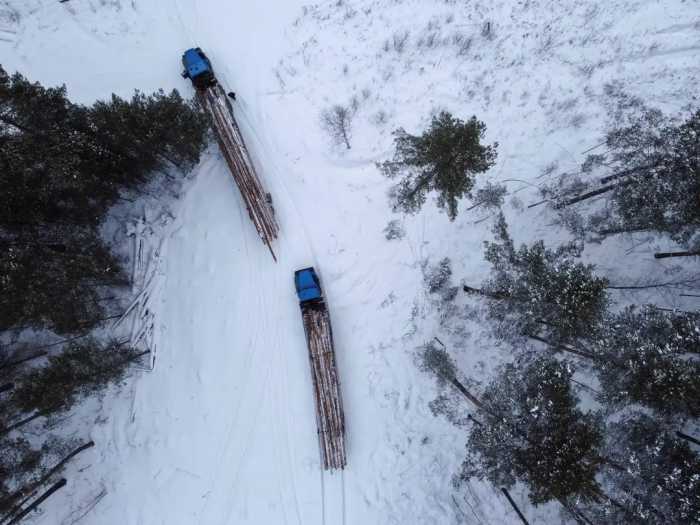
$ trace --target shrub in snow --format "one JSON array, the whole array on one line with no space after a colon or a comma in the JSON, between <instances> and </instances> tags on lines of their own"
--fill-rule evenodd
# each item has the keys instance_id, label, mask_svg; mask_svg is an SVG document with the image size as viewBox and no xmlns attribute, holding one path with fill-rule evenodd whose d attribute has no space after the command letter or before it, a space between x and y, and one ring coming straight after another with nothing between
<instances>
[{"instance_id":1,"label":"shrub in snow","mask_svg":"<svg viewBox=\"0 0 700 525\"><path fill-rule=\"evenodd\" d=\"M424 279L428 292L432 294L443 291L449 283L452 275L450 258L445 257L436 265L427 269L424 275Z\"/></svg>"},{"instance_id":2,"label":"shrub in snow","mask_svg":"<svg viewBox=\"0 0 700 525\"><path fill-rule=\"evenodd\" d=\"M332 142L337 145L345 145L347 149L351 149L350 139L351 137L351 124L354 114L354 110L350 107L339 105L335 105L330 108L323 111L320 118L322 128L328 133Z\"/></svg>"},{"instance_id":3,"label":"shrub in snow","mask_svg":"<svg viewBox=\"0 0 700 525\"><path fill-rule=\"evenodd\" d=\"M443 394L438 396L429 403L429 408L434 416L443 416L452 424L458 427L464 427L470 424L473 420L465 410L464 401L455 395L447 395Z\"/></svg>"},{"instance_id":4,"label":"shrub in snow","mask_svg":"<svg viewBox=\"0 0 700 525\"><path fill-rule=\"evenodd\" d=\"M419 368L423 371L433 374L439 385L443 386L456 380L457 378L457 368L455 363L444 347L438 346L431 341L419 349L418 360Z\"/></svg>"},{"instance_id":5,"label":"shrub in snow","mask_svg":"<svg viewBox=\"0 0 700 525\"><path fill-rule=\"evenodd\" d=\"M390 178L401 178L392 193L393 208L408 213L417 213L427 199L427 194L433 191L437 192L437 204L440 209L445 209L450 219L454 220L457 216L459 199L471 196L475 175L487 170L495 164L497 143L490 145L482 145L481 140L486 130L485 124L474 117L465 122L454 117L449 112L443 112L433 118L429 128L420 136L411 135L401 128L395 131L395 152L393 160L378 165L383 174Z\"/></svg>"},{"instance_id":6,"label":"shrub in snow","mask_svg":"<svg viewBox=\"0 0 700 525\"><path fill-rule=\"evenodd\" d=\"M500 208L503 204L505 195L507 194L507 188L503 185L487 182L483 187L476 190L475 197L476 204L471 207L477 207L477 206L489 209L495 209Z\"/></svg>"},{"instance_id":7,"label":"shrub in snow","mask_svg":"<svg viewBox=\"0 0 700 525\"><path fill-rule=\"evenodd\" d=\"M405 235L405 231L400 221L398 220L391 220L387 225L383 231L387 240L393 240L402 239Z\"/></svg>"}]
</instances>

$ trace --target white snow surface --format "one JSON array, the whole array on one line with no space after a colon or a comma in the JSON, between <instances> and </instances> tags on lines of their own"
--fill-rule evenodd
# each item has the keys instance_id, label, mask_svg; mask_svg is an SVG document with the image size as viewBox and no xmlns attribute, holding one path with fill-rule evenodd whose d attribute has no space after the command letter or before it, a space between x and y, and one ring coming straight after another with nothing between
<instances>
[{"instance_id":1,"label":"white snow surface","mask_svg":"<svg viewBox=\"0 0 700 525\"><path fill-rule=\"evenodd\" d=\"M490 341L464 301L457 303L466 313L444 315L422 289L424 263L452 257L455 279L477 284L489 271L482 258L482 242L490 237L490 220L478 211L463 211L453 224L429 202L418 216L392 216L385 197L389 185L373 164L391 156L393 128L421 131L435 112L445 108L466 119L474 113L488 125L487 140L500 142L498 163L488 176L509 185L506 212L517 240L562 240L545 208L524 209L522 205L538 199L532 185L543 181L546 166L575 171L587 149L599 143L609 111L604 85L615 82L629 93L673 114L698 101L700 26L699 3L670 0L511 1L343 0L308 6L297 0L250 2L218 0L74 0L61 4L44 0L0 1L0 63L47 85L66 83L70 98L80 102L162 88L193 94L190 85L179 77L181 51L196 44L207 52L224 87L237 92L236 114L265 185L272 194L281 229L275 264L253 228L222 156L210 147L178 200L168 204L175 221L155 221L145 238L153 257L139 282L158 281L148 306L154 330L147 340L156 351L153 371L139 372L126 388L109 393L91 434L97 445L69 467L67 488L46 502L36 524L377 524L520 523L501 493L476 480L456 491L451 484L463 455L466 432L431 414L427 404L437 393L433 380L416 370L412 350L435 335L445 342L476 389L487 381L491 370L510 356ZM306 345L292 281L293 270L311 265L319 270L331 313L346 413L348 467L343 473L321 473ZM631 280L665 268L651 257L653 244L634 251L636 275L621 271L616 259L635 242L596 249L594 259L614 278ZM333 146L319 125L319 113L330 105L347 103L357 100L349 152ZM561 523L556 505L533 508L522 489L511 491L531 523ZM402 240L386 241L382 229L397 217L407 232Z\"/></svg>"}]
</instances>

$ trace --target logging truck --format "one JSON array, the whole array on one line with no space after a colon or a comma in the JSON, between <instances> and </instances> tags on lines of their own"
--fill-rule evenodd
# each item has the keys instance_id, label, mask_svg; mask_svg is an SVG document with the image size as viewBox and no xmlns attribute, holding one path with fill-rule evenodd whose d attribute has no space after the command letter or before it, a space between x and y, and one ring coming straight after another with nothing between
<instances>
[{"instance_id":1,"label":"logging truck","mask_svg":"<svg viewBox=\"0 0 700 525\"><path fill-rule=\"evenodd\" d=\"M339 377L336 365L332 331L329 313L323 295L319 279L314 269L310 267L295 271L294 280L302 316L309 356L315 405L317 426L322 466L327 470L343 469L346 464L345 437L345 426Z\"/></svg>"},{"instance_id":2,"label":"logging truck","mask_svg":"<svg viewBox=\"0 0 700 525\"><path fill-rule=\"evenodd\" d=\"M249 216L263 241L276 261L276 257L271 244L278 237L279 228L275 216L270 193L266 192L252 162L238 125L236 121L230 99L235 100L235 95L232 91L227 95L216 78L210 60L199 47L186 50L182 57L183 70L182 76L191 80L201 105L209 115L221 150L245 203Z\"/></svg>"}]
</instances>

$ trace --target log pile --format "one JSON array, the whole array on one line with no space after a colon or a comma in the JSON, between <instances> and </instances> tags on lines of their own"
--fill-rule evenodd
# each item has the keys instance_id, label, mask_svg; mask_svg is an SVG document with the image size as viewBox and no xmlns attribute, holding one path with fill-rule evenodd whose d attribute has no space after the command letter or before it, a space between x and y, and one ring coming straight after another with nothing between
<instances>
[{"instance_id":1,"label":"log pile","mask_svg":"<svg viewBox=\"0 0 700 525\"><path fill-rule=\"evenodd\" d=\"M272 249L272 242L277 238L279 230L269 194L265 192L252 163L246 146L234 117L231 105L222 87L218 83L204 90L198 90L198 96L203 107L210 114L220 147L245 203L250 217L263 241L268 247L276 262L276 257Z\"/></svg>"},{"instance_id":2,"label":"log pile","mask_svg":"<svg viewBox=\"0 0 700 525\"><path fill-rule=\"evenodd\" d=\"M302 306L302 315L307 339L316 407L316 415L320 450L323 468L327 470L342 469L346 466L345 433L344 415L340 387L340 383L336 365L332 336L332 332L329 315L324 302Z\"/></svg>"}]
</instances>

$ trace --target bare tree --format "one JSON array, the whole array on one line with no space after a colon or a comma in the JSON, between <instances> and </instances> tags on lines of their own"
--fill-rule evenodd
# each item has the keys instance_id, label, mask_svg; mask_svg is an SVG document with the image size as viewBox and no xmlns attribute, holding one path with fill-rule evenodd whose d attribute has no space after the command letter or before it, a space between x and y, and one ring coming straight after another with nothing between
<instances>
[{"instance_id":1,"label":"bare tree","mask_svg":"<svg viewBox=\"0 0 700 525\"><path fill-rule=\"evenodd\" d=\"M321 114L321 125L324 130L328 132L332 141L338 145L344 144L347 149L351 149L350 139L351 133L350 131L351 123L354 113L353 109L342 105L337 104L325 110Z\"/></svg>"}]
</instances>

